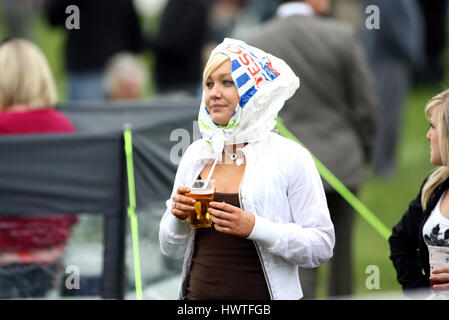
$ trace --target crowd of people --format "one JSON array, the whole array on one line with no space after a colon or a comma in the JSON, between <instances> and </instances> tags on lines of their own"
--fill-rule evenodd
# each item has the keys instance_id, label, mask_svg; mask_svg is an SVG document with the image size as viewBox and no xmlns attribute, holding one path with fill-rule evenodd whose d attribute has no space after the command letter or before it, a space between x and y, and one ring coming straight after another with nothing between
<instances>
[{"instance_id":1,"label":"crowd of people","mask_svg":"<svg viewBox=\"0 0 449 320\"><path fill-rule=\"evenodd\" d=\"M150 84L156 97L190 96L200 99L198 119L202 138L189 147L182 158L160 227L161 252L176 258L183 258L181 299L316 299L317 268L329 261L328 296L350 296L353 292L352 239L355 211L326 181L320 178L310 154L315 155L356 196L364 183L367 169L371 167L375 175L389 178L396 173L396 155L407 97L415 85L444 82L443 52L446 46L446 19L449 1L399 0L358 1L354 0L165 0L153 31L146 30L142 23L147 17L129 0L44 0L4 1L2 8L7 38L0 43L0 134L71 133L77 129L54 107L58 101L53 76L46 59L30 31L33 13L39 9L49 27L63 29L66 35L62 56L67 77L67 100L127 101L147 98ZM446 90L430 100L425 114L431 125L427 137L431 145L431 163L439 168L427 177L419 193L390 236L391 258L398 274L398 282L406 289L430 287L430 281L447 281L449 270L445 268L430 270L428 246L439 246L426 240L447 224L447 161L448 95ZM44 296L55 277L43 277L47 269L58 270L70 230L78 218L62 216L23 218L1 217L0 222L0 298ZM191 230L185 222L194 204L186 195L191 180L209 175L216 180L216 199L209 205L214 228ZM272 132L279 114L285 125L303 144L303 148ZM367 29L365 9L369 4L379 7L378 28ZM68 29L66 8L72 4L79 8L80 28ZM37 292L28 282L46 279ZM436 284L434 288L444 290L446 284ZM150 69L147 53L153 61Z\"/></svg>"}]
</instances>

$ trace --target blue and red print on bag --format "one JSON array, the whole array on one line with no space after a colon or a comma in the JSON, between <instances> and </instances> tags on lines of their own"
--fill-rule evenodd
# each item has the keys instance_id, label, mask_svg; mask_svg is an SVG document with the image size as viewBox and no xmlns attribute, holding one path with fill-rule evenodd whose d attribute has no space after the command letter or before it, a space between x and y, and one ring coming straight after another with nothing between
<instances>
[{"instance_id":1,"label":"blue and red print on bag","mask_svg":"<svg viewBox=\"0 0 449 320\"><path fill-rule=\"evenodd\" d=\"M240 96L240 106L243 108L249 100L258 90L260 87L262 81L271 81L278 77L281 74L275 69L274 69L268 57L259 57L253 52L247 48L240 46L235 46L229 45L222 50L231 57L232 68L231 66L231 73L234 80Z\"/></svg>"}]
</instances>

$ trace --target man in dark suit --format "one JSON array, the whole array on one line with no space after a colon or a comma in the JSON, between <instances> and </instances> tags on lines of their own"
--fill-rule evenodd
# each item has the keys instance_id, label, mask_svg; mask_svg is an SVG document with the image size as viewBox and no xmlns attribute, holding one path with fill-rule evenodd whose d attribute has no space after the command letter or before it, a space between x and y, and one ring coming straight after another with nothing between
<instances>
[{"instance_id":1,"label":"man in dark suit","mask_svg":"<svg viewBox=\"0 0 449 320\"><path fill-rule=\"evenodd\" d=\"M304 1L281 1L275 18L271 20L243 40L272 54L285 60L300 79L301 83L300 89L286 103L280 114L287 128L351 190L356 193L364 179L364 166L367 164L373 143L377 110L370 72L362 50L351 27L331 19L324 18L317 16L327 12L330 7L329 0L306 0ZM354 211L336 191L323 180L328 203L336 234L336 244L330 266L329 296L351 295L352 285L351 256L351 239ZM316 269L300 269L300 277L305 299L315 297L316 277Z\"/></svg>"},{"instance_id":2,"label":"man in dark suit","mask_svg":"<svg viewBox=\"0 0 449 320\"><path fill-rule=\"evenodd\" d=\"M361 3L367 6L374 5L379 9L379 29L364 29L361 36L373 74L376 80L375 85L380 108L379 117L379 125L376 136L375 147L373 151L373 170L376 175L384 177L391 177L397 169L395 163L404 110L411 86L411 77L414 70L418 71L422 70L424 60L423 41L423 26L418 4L415 0L365 0Z\"/></svg>"},{"instance_id":3,"label":"man in dark suit","mask_svg":"<svg viewBox=\"0 0 449 320\"><path fill-rule=\"evenodd\" d=\"M164 9L161 16L158 30L155 36L145 40L145 48L154 53L156 59L155 72L156 87L158 94L170 94L187 93L188 95L197 96L200 94L202 69L202 51L203 47L206 43L208 32L208 23L210 4L208 0L169 0Z\"/></svg>"}]
</instances>

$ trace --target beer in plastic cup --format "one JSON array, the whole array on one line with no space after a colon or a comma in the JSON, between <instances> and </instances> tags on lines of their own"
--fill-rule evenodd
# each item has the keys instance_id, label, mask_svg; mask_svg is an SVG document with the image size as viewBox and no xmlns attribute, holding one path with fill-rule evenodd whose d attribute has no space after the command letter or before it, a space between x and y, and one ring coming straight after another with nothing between
<instances>
[{"instance_id":1,"label":"beer in plastic cup","mask_svg":"<svg viewBox=\"0 0 449 320\"><path fill-rule=\"evenodd\" d=\"M447 247L432 246L428 246L429 254L430 273L431 272L435 269L444 267L449 266L449 248ZM443 281L439 281L431 280L430 283L431 288L436 284L442 284L447 283Z\"/></svg>"},{"instance_id":2,"label":"beer in plastic cup","mask_svg":"<svg viewBox=\"0 0 449 320\"><path fill-rule=\"evenodd\" d=\"M208 180L195 180L192 185L190 192L185 194L187 196L191 198L196 200L196 203L194 204L195 210L189 213L189 221L191 228L204 228L211 227L212 225L209 212L208 213L209 203L214 200L215 179Z\"/></svg>"}]
</instances>

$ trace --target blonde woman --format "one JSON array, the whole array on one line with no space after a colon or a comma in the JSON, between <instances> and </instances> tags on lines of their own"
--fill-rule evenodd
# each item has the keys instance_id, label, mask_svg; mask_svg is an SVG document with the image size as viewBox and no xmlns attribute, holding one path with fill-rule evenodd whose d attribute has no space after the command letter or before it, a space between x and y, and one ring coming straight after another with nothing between
<instances>
[{"instance_id":1,"label":"blonde woman","mask_svg":"<svg viewBox=\"0 0 449 320\"><path fill-rule=\"evenodd\" d=\"M58 99L55 84L49 67L46 58L38 47L29 41L20 39L10 39L0 43L0 135L20 134L69 133L74 132L74 127L64 115L53 107ZM11 217L3 215L0 218L0 299L10 298L43 297L54 284L66 241L71 227L78 219L74 216L64 216L60 215L27 217L17 216Z\"/></svg>"},{"instance_id":2,"label":"blonde woman","mask_svg":"<svg viewBox=\"0 0 449 320\"><path fill-rule=\"evenodd\" d=\"M432 291L449 291L449 267L434 269L431 273L429 261L429 248L449 247L449 193L446 192L449 187L449 89L432 98L427 104L425 110L425 116L431 124L426 136L430 143L430 160L433 165L438 166L425 180L417 197L410 203L409 207L398 224L393 228L393 232L389 240L392 260L397 272L397 278L406 293L413 289L427 290L433 282Z\"/></svg>"},{"instance_id":3,"label":"blonde woman","mask_svg":"<svg viewBox=\"0 0 449 320\"><path fill-rule=\"evenodd\" d=\"M291 97L299 85L299 80L285 62L241 41L226 39L212 51L203 76L203 97L199 112L198 121L202 138L194 142L186 151L178 168L171 197L167 202L167 209L161 221L159 234L161 249L164 254L178 258L184 257L184 262L180 298L189 300L220 299L300 299L302 295L297 266L316 267L325 263L332 255L335 238L320 177L309 152L297 144L273 132L276 116L286 100ZM214 201L210 203L210 213L213 224L211 228L191 229L186 221L190 211L194 209L194 201L185 195L194 179L208 177L212 170L212 179L216 180Z\"/></svg>"}]
</instances>

